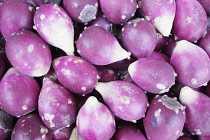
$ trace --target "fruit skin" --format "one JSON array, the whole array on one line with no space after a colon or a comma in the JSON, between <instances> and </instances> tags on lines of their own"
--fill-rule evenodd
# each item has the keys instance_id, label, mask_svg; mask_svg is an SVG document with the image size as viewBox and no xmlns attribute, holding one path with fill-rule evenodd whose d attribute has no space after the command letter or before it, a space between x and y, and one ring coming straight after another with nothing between
<instances>
[{"instance_id":1,"label":"fruit skin","mask_svg":"<svg viewBox=\"0 0 210 140\"><path fill-rule=\"evenodd\" d=\"M176 5L175 0L138 0L139 2L139 13L142 13L146 19L147 19L152 22L156 29L164 36L169 36L171 32L172 27L175 16L176 10Z\"/></svg>"},{"instance_id":2,"label":"fruit skin","mask_svg":"<svg viewBox=\"0 0 210 140\"><path fill-rule=\"evenodd\" d=\"M198 140L209 140L210 139L210 135L208 136L200 136L199 135Z\"/></svg>"},{"instance_id":3,"label":"fruit skin","mask_svg":"<svg viewBox=\"0 0 210 140\"><path fill-rule=\"evenodd\" d=\"M98 101L95 96L90 96L85 103L80 109L78 114L76 124L77 130L81 138L85 140L108 140L114 135L115 129L115 122L114 118L112 114L106 106Z\"/></svg>"},{"instance_id":4,"label":"fruit skin","mask_svg":"<svg viewBox=\"0 0 210 140\"><path fill-rule=\"evenodd\" d=\"M71 19L64 9L56 4L43 4L45 5L41 5L36 11L34 17L34 22L35 28L40 36L44 40L49 44L62 50L68 55L72 55L74 52L74 29L73 24ZM62 28L59 27L63 26L62 27Z\"/></svg>"},{"instance_id":5,"label":"fruit skin","mask_svg":"<svg viewBox=\"0 0 210 140\"><path fill-rule=\"evenodd\" d=\"M28 76L24 75L20 73L16 70L14 68L10 68L3 77L0 83L0 100L1 106L5 111L11 115L18 117L22 116L36 109L38 105L38 98L40 91L40 87L38 83L35 79Z\"/></svg>"},{"instance_id":6,"label":"fruit skin","mask_svg":"<svg viewBox=\"0 0 210 140\"><path fill-rule=\"evenodd\" d=\"M129 140L127 139L138 140L146 140L146 138L142 132L135 126L130 124L126 124L119 126L119 127L116 131L115 135L113 136L113 140L127 140L125 139Z\"/></svg>"},{"instance_id":7,"label":"fruit skin","mask_svg":"<svg viewBox=\"0 0 210 140\"><path fill-rule=\"evenodd\" d=\"M87 23L95 19L98 11L98 4L99 6L98 0L63 0L63 4L65 9L68 13L72 19L78 22L85 23Z\"/></svg>"},{"instance_id":8,"label":"fruit skin","mask_svg":"<svg viewBox=\"0 0 210 140\"><path fill-rule=\"evenodd\" d=\"M170 64L172 65L175 70L176 74L177 72L177 76L176 80L178 81L178 83L184 86L188 86L192 88L196 88L201 86L207 84L210 78L210 61L209 57L205 51L203 49L196 45L185 40L180 40L182 41L177 42L176 46L173 52L172 53L170 60Z\"/></svg>"},{"instance_id":9,"label":"fruit skin","mask_svg":"<svg viewBox=\"0 0 210 140\"><path fill-rule=\"evenodd\" d=\"M101 13L99 13L96 18L97 19L95 19L88 23L88 26L99 26L110 32L112 32L112 26L113 24L105 17L106 16Z\"/></svg>"},{"instance_id":10,"label":"fruit skin","mask_svg":"<svg viewBox=\"0 0 210 140\"><path fill-rule=\"evenodd\" d=\"M198 0L198 3L199 1L205 10L208 16L210 16L210 1L208 0Z\"/></svg>"},{"instance_id":11,"label":"fruit skin","mask_svg":"<svg viewBox=\"0 0 210 140\"><path fill-rule=\"evenodd\" d=\"M149 56L151 57L165 61L168 63L170 62L170 58L164 54L159 52L153 51L151 55Z\"/></svg>"},{"instance_id":12,"label":"fruit skin","mask_svg":"<svg viewBox=\"0 0 210 140\"><path fill-rule=\"evenodd\" d=\"M199 41L198 44L199 48L200 47L207 53L210 58L210 30L208 31L207 32Z\"/></svg>"},{"instance_id":13,"label":"fruit skin","mask_svg":"<svg viewBox=\"0 0 210 140\"><path fill-rule=\"evenodd\" d=\"M69 127L71 124L75 122L76 118L76 100L72 94L66 89L62 86L56 83L52 80L49 78L44 78L43 80L43 84L41 90L38 101L38 111L41 118L45 125L49 128L53 130L57 130L65 127Z\"/></svg>"},{"instance_id":14,"label":"fruit skin","mask_svg":"<svg viewBox=\"0 0 210 140\"><path fill-rule=\"evenodd\" d=\"M109 20L113 23L117 24L121 24L128 20L129 19L133 16L136 10L137 6L137 1L135 0L118 0L112 1L114 0L109 0L103 1L105 0L99 0L100 6L102 11L107 18Z\"/></svg>"},{"instance_id":15,"label":"fruit skin","mask_svg":"<svg viewBox=\"0 0 210 140\"><path fill-rule=\"evenodd\" d=\"M91 27L87 27L82 33L79 38L76 42L76 45L77 51L80 55L82 57L91 63L95 65L107 65L117 61L119 61L129 57L130 55L130 53L123 49L115 37L108 31L101 27L97 26L89 26Z\"/></svg>"},{"instance_id":16,"label":"fruit skin","mask_svg":"<svg viewBox=\"0 0 210 140\"><path fill-rule=\"evenodd\" d=\"M184 125L186 119L185 108L185 107L180 104L176 99L163 95L165 96L158 96L152 100L150 106L148 107L146 115L143 121L144 126L145 130L148 140L177 140L177 138L181 135Z\"/></svg>"},{"instance_id":17,"label":"fruit skin","mask_svg":"<svg viewBox=\"0 0 210 140\"><path fill-rule=\"evenodd\" d=\"M157 39L156 38L156 31L154 27L151 22L148 21L143 18L139 18L132 20L125 24L124 25L121 32L121 38L123 45L131 54L137 58L141 58L150 56L154 50L155 48Z\"/></svg>"},{"instance_id":18,"label":"fruit skin","mask_svg":"<svg viewBox=\"0 0 210 140\"><path fill-rule=\"evenodd\" d=\"M0 29L2 34L5 39L7 39L13 34L16 32L23 30L21 29L32 30L33 28L33 20L35 8L33 5L27 2L14 0L5 0L2 5L1 7L0 18Z\"/></svg>"},{"instance_id":19,"label":"fruit skin","mask_svg":"<svg viewBox=\"0 0 210 140\"><path fill-rule=\"evenodd\" d=\"M119 118L128 121L135 121L140 119L145 116L145 114L147 107L148 101L146 95L144 91L134 84L126 81L121 81L117 80L119 81L103 82L98 82L95 88L102 96L105 103L109 108L112 113Z\"/></svg>"},{"instance_id":20,"label":"fruit skin","mask_svg":"<svg viewBox=\"0 0 210 140\"><path fill-rule=\"evenodd\" d=\"M190 42L193 42L198 40L203 36L205 31L206 31L207 25L207 16L205 11L201 4L196 0L176 0L176 8L177 8L175 17L173 25L173 29L172 33L178 41L179 40L186 40Z\"/></svg>"},{"instance_id":21,"label":"fruit skin","mask_svg":"<svg viewBox=\"0 0 210 140\"><path fill-rule=\"evenodd\" d=\"M165 62L165 61L150 57L146 57L148 58L142 58L130 64L128 68L128 71L130 75L134 82L135 83L140 87L148 92L154 93L157 94L161 94L167 92L170 88L175 82L175 78L176 74L173 68L169 63Z\"/></svg>"},{"instance_id":22,"label":"fruit skin","mask_svg":"<svg viewBox=\"0 0 210 140\"><path fill-rule=\"evenodd\" d=\"M100 66L96 67L96 68L98 72L98 74L100 78L98 81L101 82L108 82L113 81L118 79L118 72L114 69L107 66Z\"/></svg>"},{"instance_id":23,"label":"fruit skin","mask_svg":"<svg viewBox=\"0 0 210 140\"><path fill-rule=\"evenodd\" d=\"M8 59L14 68L18 70L20 72L26 75L35 77L39 77L45 75L49 70L51 66L52 60L51 52L47 43L46 43L36 34L32 32L27 30L24 30L16 33L7 40L5 48Z\"/></svg>"},{"instance_id":24,"label":"fruit skin","mask_svg":"<svg viewBox=\"0 0 210 140\"><path fill-rule=\"evenodd\" d=\"M182 103L185 107L186 105L186 120L185 125L190 132L196 135L204 136L208 136L210 133L210 119L209 121L210 116L210 112L208 108L209 108L210 102L210 98L206 95L200 92L196 91L191 88L187 86L186 86L181 89L179 99L181 104Z\"/></svg>"},{"instance_id":25,"label":"fruit skin","mask_svg":"<svg viewBox=\"0 0 210 140\"><path fill-rule=\"evenodd\" d=\"M51 130L45 126L38 114L32 113L21 117L16 123L12 133L11 138L13 140L21 140L38 139L52 140L53 136L52 130Z\"/></svg>"},{"instance_id":26,"label":"fruit skin","mask_svg":"<svg viewBox=\"0 0 210 140\"><path fill-rule=\"evenodd\" d=\"M53 134L53 140L70 140L70 138L72 134L73 128L74 128L72 124L70 127L65 127L54 131Z\"/></svg>"},{"instance_id":27,"label":"fruit skin","mask_svg":"<svg viewBox=\"0 0 210 140\"><path fill-rule=\"evenodd\" d=\"M71 91L77 94L87 94L93 91L93 90L95 86L98 81L98 72L96 68L90 63L84 59L80 57L76 56L65 56L61 57L54 59L53 66L56 76L59 82L65 87Z\"/></svg>"}]
</instances>

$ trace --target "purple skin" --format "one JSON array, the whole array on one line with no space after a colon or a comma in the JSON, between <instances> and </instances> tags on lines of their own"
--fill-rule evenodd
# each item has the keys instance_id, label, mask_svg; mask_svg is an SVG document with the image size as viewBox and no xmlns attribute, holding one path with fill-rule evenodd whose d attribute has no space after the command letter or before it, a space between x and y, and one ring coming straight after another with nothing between
<instances>
[{"instance_id":1,"label":"purple skin","mask_svg":"<svg viewBox=\"0 0 210 140\"><path fill-rule=\"evenodd\" d=\"M98 4L99 6L98 0L63 0L63 4L65 9L68 13L72 19L78 22L85 23L87 23L95 19L96 19L96 17L98 9Z\"/></svg>"},{"instance_id":2,"label":"purple skin","mask_svg":"<svg viewBox=\"0 0 210 140\"><path fill-rule=\"evenodd\" d=\"M26 75L36 77L42 76L46 74L49 70L51 66L52 60L52 58L50 50L48 44L43 41L38 35L30 31L24 30L16 33L7 40L5 48L8 59L14 68L18 70L20 72Z\"/></svg>"},{"instance_id":3,"label":"purple skin","mask_svg":"<svg viewBox=\"0 0 210 140\"><path fill-rule=\"evenodd\" d=\"M158 51L162 50L162 49L167 43L168 39L169 38L164 36L156 30L157 33L156 34L157 42L156 40L156 45L154 50L158 52Z\"/></svg>"},{"instance_id":4,"label":"purple skin","mask_svg":"<svg viewBox=\"0 0 210 140\"><path fill-rule=\"evenodd\" d=\"M210 104L210 98L206 95L200 92L194 90L189 87L186 86L181 89L179 99L181 103L185 106L186 106L186 116L187 116L186 120L185 125L189 131L196 135L207 136L210 134L210 112L209 108Z\"/></svg>"},{"instance_id":5,"label":"purple skin","mask_svg":"<svg viewBox=\"0 0 210 140\"><path fill-rule=\"evenodd\" d=\"M208 31L207 32L204 36L204 37L201 38L198 43L198 47L199 45L208 55L210 58L210 30Z\"/></svg>"},{"instance_id":6,"label":"purple skin","mask_svg":"<svg viewBox=\"0 0 210 140\"><path fill-rule=\"evenodd\" d=\"M175 0L139 0L139 11L141 14L142 12L146 19L147 19L152 22L156 29L164 36L169 36L172 28L172 26L174 19L176 11L176 5Z\"/></svg>"},{"instance_id":7,"label":"purple skin","mask_svg":"<svg viewBox=\"0 0 210 140\"><path fill-rule=\"evenodd\" d=\"M114 136L113 135L113 140L130 140L128 139L133 140L147 140L144 135L136 126L132 125L122 125L121 127L120 125L116 132Z\"/></svg>"},{"instance_id":8,"label":"purple skin","mask_svg":"<svg viewBox=\"0 0 210 140\"><path fill-rule=\"evenodd\" d=\"M1 107L8 113L14 116L15 116L19 117L28 113L36 109L37 108L38 98L40 92L40 88L39 85L36 80L28 76L22 74L17 71L13 68L10 68L3 77L0 84L0 99Z\"/></svg>"},{"instance_id":9,"label":"purple skin","mask_svg":"<svg viewBox=\"0 0 210 140\"><path fill-rule=\"evenodd\" d=\"M206 85L210 78L210 60L208 55L207 54L203 49L196 45L187 41L183 40L178 42L173 52L170 60L170 64L172 65L175 70L177 74L176 80L182 85L191 87L192 88L196 88L202 86L202 85Z\"/></svg>"},{"instance_id":10,"label":"purple skin","mask_svg":"<svg viewBox=\"0 0 210 140\"><path fill-rule=\"evenodd\" d=\"M140 119L143 117L144 117L148 102L146 94L145 95L144 91L134 84L126 81L112 81L110 82L98 82L95 88L102 96L105 103L109 108L112 113L119 118L128 121L135 121Z\"/></svg>"},{"instance_id":11,"label":"purple skin","mask_svg":"<svg viewBox=\"0 0 210 140\"><path fill-rule=\"evenodd\" d=\"M2 109L0 111L0 138L3 140L7 138L11 133L14 127L15 121L15 117L7 113Z\"/></svg>"},{"instance_id":12,"label":"purple skin","mask_svg":"<svg viewBox=\"0 0 210 140\"><path fill-rule=\"evenodd\" d=\"M89 97L83 106L81 107L77 116L77 119L76 124L77 130L81 138L85 140L107 140L111 138L114 134L115 130L115 122L114 117L107 107L103 104L98 101L94 96L90 96L92 97Z\"/></svg>"},{"instance_id":13,"label":"purple skin","mask_svg":"<svg viewBox=\"0 0 210 140\"><path fill-rule=\"evenodd\" d=\"M84 30L79 38L76 42L77 51L81 56L82 57L93 64L98 65L107 65L117 61L119 61L129 57L130 55L130 53L123 49L115 37L108 31L101 27L97 26L91 26L89 27L88 27Z\"/></svg>"},{"instance_id":14,"label":"purple skin","mask_svg":"<svg viewBox=\"0 0 210 140\"><path fill-rule=\"evenodd\" d=\"M208 136L200 136L199 135L198 140L210 140L210 135Z\"/></svg>"},{"instance_id":15,"label":"purple skin","mask_svg":"<svg viewBox=\"0 0 210 140\"><path fill-rule=\"evenodd\" d=\"M98 73L98 74L100 78L98 81L101 82L108 82L116 80L118 77L118 72L114 69L107 66L98 66L97 68L96 66Z\"/></svg>"},{"instance_id":16,"label":"purple skin","mask_svg":"<svg viewBox=\"0 0 210 140\"><path fill-rule=\"evenodd\" d=\"M43 80L43 84L41 90L38 101L38 108L39 114L42 120L47 127L53 130L56 130L61 128L68 127L73 123L75 122L76 118L76 101L73 95L66 89L62 86L56 83L48 78L44 78Z\"/></svg>"},{"instance_id":17,"label":"purple skin","mask_svg":"<svg viewBox=\"0 0 210 140\"><path fill-rule=\"evenodd\" d=\"M27 2L31 4L35 7L37 6L34 2L33 0L21 0ZM35 11L35 10L34 9L34 11Z\"/></svg>"},{"instance_id":18,"label":"purple skin","mask_svg":"<svg viewBox=\"0 0 210 140\"><path fill-rule=\"evenodd\" d=\"M210 15L210 1L208 0L198 0L196 1L200 2L201 6L202 5L206 12L209 17Z\"/></svg>"},{"instance_id":19,"label":"purple skin","mask_svg":"<svg viewBox=\"0 0 210 140\"><path fill-rule=\"evenodd\" d=\"M168 40L167 45L162 49L162 53L163 53L169 57L171 57L173 51L175 47L177 42L176 41L174 38L175 37L170 36Z\"/></svg>"},{"instance_id":20,"label":"purple skin","mask_svg":"<svg viewBox=\"0 0 210 140\"><path fill-rule=\"evenodd\" d=\"M45 4L45 0L33 0L36 5L40 7L40 6Z\"/></svg>"},{"instance_id":21,"label":"purple skin","mask_svg":"<svg viewBox=\"0 0 210 140\"><path fill-rule=\"evenodd\" d=\"M182 136L177 139L178 140L193 140L191 138Z\"/></svg>"},{"instance_id":22,"label":"purple skin","mask_svg":"<svg viewBox=\"0 0 210 140\"><path fill-rule=\"evenodd\" d=\"M12 133L11 138L13 140L23 140L36 139L52 140L53 136L52 130L51 130L45 126L38 115L39 114L35 114L31 113L21 117L16 123Z\"/></svg>"},{"instance_id":23,"label":"purple skin","mask_svg":"<svg viewBox=\"0 0 210 140\"><path fill-rule=\"evenodd\" d=\"M151 57L165 61L168 63L170 62L170 61L169 57L164 54L159 52L153 51L151 55L149 56Z\"/></svg>"},{"instance_id":24,"label":"purple skin","mask_svg":"<svg viewBox=\"0 0 210 140\"><path fill-rule=\"evenodd\" d=\"M35 9L33 5L27 2L14 0L7 0L2 4L1 8L1 12L2 11L0 15L0 22L1 26L0 27L1 32L5 39L7 39L16 32L17 32L23 29L32 30L33 28L33 18Z\"/></svg>"},{"instance_id":25,"label":"purple skin","mask_svg":"<svg viewBox=\"0 0 210 140\"><path fill-rule=\"evenodd\" d=\"M137 7L137 1L135 0L118 0L112 1L114 0L109 0L103 1L105 0L99 0L100 6L102 11L107 18L109 20L113 23L117 24L121 24L125 22L133 16L136 11Z\"/></svg>"},{"instance_id":26,"label":"purple skin","mask_svg":"<svg viewBox=\"0 0 210 140\"><path fill-rule=\"evenodd\" d=\"M166 62L155 58L149 57L147 58L142 58L134 62L128 67L128 71L132 78L134 82L135 83L143 89L149 92L156 94L161 94L166 92L169 91L170 87L175 84L175 78L176 74L173 68L170 64Z\"/></svg>"},{"instance_id":27,"label":"purple skin","mask_svg":"<svg viewBox=\"0 0 210 140\"><path fill-rule=\"evenodd\" d=\"M148 21L143 18L137 18L125 24L124 25L122 29L121 36L122 42L126 49L131 52L132 55L138 58L149 57L154 50L156 45L156 39L157 41L156 35L156 31L153 25Z\"/></svg>"},{"instance_id":28,"label":"purple skin","mask_svg":"<svg viewBox=\"0 0 210 140\"><path fill-rule=\"evenodd\" d=\"M34 17L34 21L35 27L38 33L45 41L51 45L61 49L62 50L68 55L72 55L74 51L74 31L73 24L71 19L68 15L64 9L56 4L45 4L41 6L40 6L35 13ZM62 28L59 27L63 26L62 27Z\"/></svg>"},{"instance_id":29,"label":"purple skin","mask_svg":"<svg viewBox=\"0 0 210 140\"><path fill-rule=\"evenodd\" d=\"M56 130L52 133L55 134L53 136L53 140L69 140L71 136L73 128L73 125L69 126L71 127L67 127Z\"/></svg>"},{"instance_id":30,"label":"purple skin","mask_svg":"<svg viewBox=\"0 0 210 140\"><path fill-rule=\"evenodd\" d=\"M50 3L59 5L61 2L61 0L33 0L33 1L36 6L36 7L40 7L42 5L46 4L50 4ZM30 1L31 0L29 0L29 1Z\"/></svg>"},{"instance_id":31,"label":"purple skin","mask_svg":"<svg viewBox=\"0 0 210 140\"><path fill-rule=\"evenodd\" d=\"M147 113L143 121L144 126L145 130L148 140L177 140L177 138L181 135L184 125L186 119L185 108L185 107L180 104L175 98L171 98L165 95L163 96L158 96L153 99L148 109L147 108Z\"/></svg>"},{"instance_id":32,"label":"purple skin","mask_svg":"<svg viewBox=\"0 0 210 140\"><path fill-rule=\"evenodd\" d=\"M5 64L4 60L0 55L0 79L1 79L5 72Z\"/></svg>"},{"instance_id":33,"label":"purple skin","mask_svg":"<svg viewBox=\"0 0 210 140\"><path fill-rule=\"evenodd\" d=\"M55 71L56 76L61 84L71 91L77 94L87 94L93 91L93 90L95 86L98 81L98 72L96 68L90 63L84 59L80 57L74 56L64 56L55 59L53 65L53 67Z\"/></svg>"},{"instance_id":34,"label":"purple skin","mask_svg":"<svg viewBox=\"0 0 210 140\"><path fill-rule=\"evenodd\" d=\"M173 34L177 39L178 40L186 40L190 42L192 42L196 41L203 36L205 31L206 31L207 25L207 16L205 11L201 4L196 0L176 0L176 5L177 7L176 14L173 25Z\"/></svg>"},{"instance_id":35,"label":"purple skin","mask_svg":"<svg viewBox=\"0 0 210 140\"><path fill-rule=\"evenodd\" d=\"M108 66L117 70L127 70L129 65L138 59L132 56L130 57L119 61L109 64Z\"/></svg>"},{"instance_id":36,"label":"purple skin","mask_svg":"<svg viewBox=\"0 0 210 140\"><path fill-rule=\"evenodd\" d=\"M110 32L112 31L112 23L104 16L106 15L100 14L96 17L96 19L92 21L87 25L90 26L99 26Z\"/></svg>"}]
</instances>

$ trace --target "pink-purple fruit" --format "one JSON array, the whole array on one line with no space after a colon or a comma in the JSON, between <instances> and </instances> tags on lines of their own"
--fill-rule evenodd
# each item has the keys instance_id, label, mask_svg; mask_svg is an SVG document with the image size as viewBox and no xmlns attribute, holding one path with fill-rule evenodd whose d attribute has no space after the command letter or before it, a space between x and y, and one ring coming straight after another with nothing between
<instances>
[{"instance_id":1,"label":"pink-purple fruit","mask_svg":"<svg viewBox=\"0 0 210 140\"><path fill-rule=\"evenodd\" d=\"M73 24L71 19L68 15L64 9L56 4L44 4L37 9L34 16L34 21L35 27L38 33L46 42L55 47L59 48L69 55L72 55L74 51L74 31Z\"/></svg>"},{"instance_id":2,"label":"pink-purple fruit","mask_svg":"<svg viewBox=\"0 0 210 140\"><path fill-rule=\"evenodd\" d=\"M65 87L71 91L78 94L87 94L91 92L94 88L96 84L98 81L98 72L96 68L90 63L84 59L80 57L76 56L65 56L54 59L53 67L55 71L56 76L59 82Z\"/></svg>"},{"instance_id":3,"label":"pink-purple fruit","mask_svg":"<svg viewBox=\"0 0 210 140\"><path fill-rule=\"evenodd\" d=\"M137 19L129 21L128 23L124 24L123 28L122 29L121 36L122 42L126 49L131 52L132 55L138 58L146 57L150 56L153 51L154 51L156 44L156 31L153 25L148 21L143 18L137 18Z\"/></svg>"},{"instance_id":4,"label":"pink-purple fruit","mask_svg":"<svg viewBox=\"0 0 210 140\"><path fill-rule=\"evenodd\" d=\"M52 130L51 130L45 126L38 114L31 113L21 117L16 123L12 133L11 138L13 140L25 140L36 139L52 140L53 136Z\"/></svg>"},{"instance_id":5,"label":"pink-purple fruit","mask_svg":"<svg viewBox=\"0 0 210 140\"><path fill-rule=\"evenodd\" d=\"M210 58L210 30L208 31L207 32L199 41L198 44L199 48L200 47L207 53Z\"/></svg>"},{"instance_id":6,"label":"pink-purple fruit","mask_svg":"<svg viewBox=\"0 0 210 140\"><path fill-rule=\"evenodd\" d=\"M186 86L181 89L179 99L181 103L185 106L186 106L186 120L185 125L189 131L196 135L207 136L210 134L210 112L209 108L210 104L210 98L206 95L200 92L196 91L189 87Z\"/></svg>"},{"instance_id":7,"label":"pink-purple fruit","mask_svg":"<svg viewBox=\"0 0 210 140\"><path fill-rule=\"evenodd\" d=\"M38 98L40 90L39 84L38 84L36 80L28 76L22 74L17 71L13 68L10 68L3 77L0 83L0 99L1 107L8 113L14 116L20 117L21 116L27 114L32 111L36 109L38 105Z\"/></svg>"},{"instance_id":8,"label":"pink-purple fruit","mask_svg":"<svg viewBox=\"0 0 210 140\"><path fill-rule=\"evenodd\" d=\"M16 33L7 40L5 48L8 59L14 68L16 69L20 72L26 75L31 76L37 77L45 75L49 70L51 66L52 60L52 58L50 50L48 44L43 41L38 35L30 31L24 30Z\"/></svg>"},{"instance_id":9,"label":"pink-purple fruit","mask_svg":"<svg viewBox=\"0 0 210 140\"><path fill-rule=\"evenodd\" d=\"M185 86L188 86L192 88L196 88L201 86L207 84L210 78L210 60L208 55L207 54L203 49L196 45L185 40L183 40L178 42L174 50L170 59L170 63L173 67L174 68L176 73L177 73L177 76L176 80L181 84Z\"/></svg>"},{"instance_id":10,"label":"pink-purple fruit","mask_svg":"<svg viewBox=\"0 0 210 140\"><path fill-rule=\"evenodd\" d=\"M95 96L91 96L91 98L90 96L82 107L81 107L77 116L77 119L76 124L77 130L81 138L85 140L109 140L113 135L115 131L115 122L114 118L112 114L106 106L98 101Z\"/></svg>"},{"instance_id":11,"label":"pink-purple fruit","mask_svg":"<svg viewBox=\"0 0 210 140\"><path fill-rule=\"evenodd\" d=\"M105 0L99 0L101 9L103 13L104 13L108 20L109 20L113 23L117 24L121 24L128 20L129 19L133 16L136 10L137 6L137 1L135 0L109 0L103 1Z\"/></svg>"},{"instance_id":12,"label":"pink-purple fruit","mask_svg":"<svg viewBox=\"0 0 210 140\"><path fill-rule=\"evenodd\" d=\"M130 53L129 53L123 49L115 37L108 31L101 27L97 26L92 26L88 27L84 30L79 38L76 42L77 51L81 56L82 57L93 64L98 65L105 65L110 64L114 62L122 60L130 56Z\"/></svg>"},{"instance_id":13,"label":"pink-purple fruit","mask_svg":"<svg viewBox=\"0 0 210 140\"><path fill-rule=\"evenodd\" d=\"M177 138L181 135L184 125L186 117L185 111L185 107L180 104L175 98L173 98L169 97L165 95L163 96L158 96L153 99L148 109L145 117L143 120L143 122L145 130L148 140L177 140Z\"/></svg>"},{"instance_id":14,"label":"pink-purple fruit","mask_svg":"<svg viewBox=\"0 0 210 140\"><path fill-rule=\"evenodd\" d=\"M62 86L56 83L50 79L48 78L44 78L43 80L43 84L41 90L38 101L38 111L41 118L45 125L49 128L53 130L56 130L61 128L68 127L73 123L75 122L76 116L76 101L73 95L66 89Z\"/></svg>"},{"instance_id":15,"label":"pink-purple fruit","mask_svg":"<svg viewBox=\"0 0 210 140\"><path fill-rule=\"evenodd\" d=\"M95 88L102 96L105 103L109 108L112 113L119 118L128 121L135 121L140 119L145 116L145 114L147 106L148 101L145 93L144 92L144 91L134 84L126 81L113 81L109 82L98 82Z\"/></svg>"},{"instance_id":16,"label":"pink-purple fruit","mask_svg":"<svg viewBox=\"0 0 210 140\"><path fill-rule=\"evenodd\" d=\"M99 77L100 77L98 81L101 82L108 82L112 81L117 80L118 76L118 72L114 69L107 66L98 66L97 68L96 66L98 73Z\"/></svg>"},{"instance_id":17,"label":"pink-purple fruit","mask_svg":"<svg viewBox=\"0 0 210 140\"><path fill-rule=\"evenodd\" d=\"M142 12L145 18L152 22L155 28L164 36L168 36L170 35L173 23L176 11L176 5L175 0L139 0L139 7L140 12Z\"/></svg>"},{"instance_id":18,"label":"pink-purple fruit","mask_svg":"<svg viewBox=\"0 0 210 140\"><path fill-rule=\"evenodd\" d=\"M99 4L98 1L99 0L63 0L63 4L65 9L68 13L72 19L74 19L76 21L83 23L87 23L91 21L96 18L97 13Z\"/></svg>"},{"instance_id":19,"label":"pink-purple fruit","mask_svg":"<svg viewBox=\"0 0 210 140\"><path fill-rule=\"evenodd\" d=\"M0 22L0 28L1 32L5 39L7 39L13 34L23 29L32 30L33 28L33 18L35 9L33 5L23 1L13 0L5 0L3 3L3 5L1 7Z\"/></svg>"},{"instance_id":20,"label":"pink-purple fruit","mask_svg":"<svg viewBox=\"0 0 210 140\"><path fill-rule=\"evenodd\" d=\"M157 94L161 94L166 92L169 91L170 87L175 83L175 78L176 74L172 66L168 63L162 60L157 59L155 58L149 57L147 58L142 58L134 62L128 67L128 71L131 76L131 77L135 83L143 89L149 92Z\"/></svg>"},{"instance_id":21,"label":"pink-purple fruit","mask_svg":"<svg viewBox=\"0 0 210 140\"><path fill-rule=\"evenodd\" d=\"M123 124L125 125L120 125L118 129L117 129L115 134L113 138L113 140L129 140L127 139L134 140L147 140L143 133L139 130L136 126L128 124Z\"/></svg>"},{"instance_id":22,"label":"pink-purple fruit","mask_svg":"<svg viewBox=\"0 0 210 140\"><path fill-rule=\"evenodd\" d=\"M201 4L196 0L176 0L176 13L173 25L173 35L179 40L186 40L190 42L196 41L203 36L207 26L207 16L205 11Z\"/></svg>"}]
</instances>

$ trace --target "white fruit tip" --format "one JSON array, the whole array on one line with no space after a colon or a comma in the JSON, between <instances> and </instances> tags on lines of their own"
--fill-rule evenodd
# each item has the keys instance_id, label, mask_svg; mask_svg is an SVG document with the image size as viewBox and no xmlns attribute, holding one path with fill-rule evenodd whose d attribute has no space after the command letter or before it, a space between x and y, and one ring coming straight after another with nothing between
<instances>
[{"instance_id":1,"label":"white fruit tip","mask_svg":"<svg viewBox=\"0 0 210 140\"><path fill-rule=\"evenodd\" d=\"M196 46L192 43L186 40L180 40L182 41L178 41L174 50L174 52L183 52L183 50L187 50L192 51L195 47L193 46Z\"/></svg>"},{"instance_id":2,"label":"white fruit tip","mask_svg":"<svg viewBox=\"0 0 210 140\"><path fill-rule=\"evenodd\" d=\"M135 75L136 68L136 64L138 63L134 62L130 64L128 68L128 71L131 77L134 75Z\"/></svg>"},{"instance_id":3,"label":"white fruit tip","mask_svg":"<svg viewBox=\"0 0 210 140\"><path fill-rule=\"evenodd\" d=\"M181 103L188 104L192 103L196 101L198 97L198 92L187 86L186 86L181 89L179 98Z\"/></svg>"},{"instance_id":4,"label":"white fruit tip","mask_svg":"<svg viewBox=\"0 0 210 140\"><path fill-rule=\"evenodd\" d=\"M112 63L118 61L128 58L130 58L131 54L132 53L128 52L124 49L123 49L119 43L119 42L116 41L114 45L113 44L114 48L113 46L112 56L114 56L110 58L110 62Z\"/></svg>"},{"instance_id":5,"label":"white fruit tip","mask_svg":"<svg viewBox=\"0 0 210 140\"><path fill-rule=\"evenodd\" d=\"M154 25L157 30L164 36L169 36L171 31L174 18L174 15L170 16L166 16L156 17L154 20Z\"/></svg>"},{"instance_id":6,"label":"white fruit tip","mask_svg":"<svg viewBox=\"0 0 210 140\"><path fill-rule=\"evenodd\" d=\"M97 84L95 86L96 91L98 88L99 90L102 84L103 86L103 83L101 82L97 82Z\"/></svg>"},{"instance_id":7,"label":"white fruit tip","mask_svg":"<svg viewBox=\"0 0 210 140\"><path fill-rule=\"evenodd\" d=\"M87 100L85 104L88 104L88 106L96 106L99 102L96 97L92 96L90 96Z\"/></svg>"},{"instance_id":8,"label":"white fruit tip","mask_svg":"<svg viewBox=\"0 0 210 140\"><path fill-rule=\"evenodd\" d=\"M71 136L69 140L82 140L78 133L76 126L72 131Z\"/></svg>"}]
</instances>

